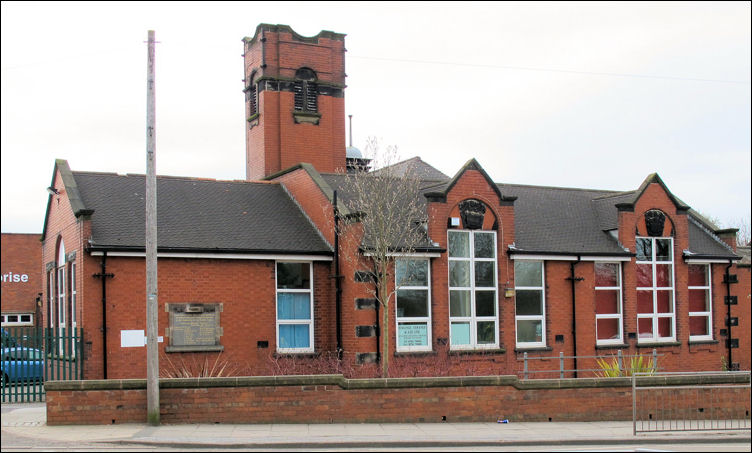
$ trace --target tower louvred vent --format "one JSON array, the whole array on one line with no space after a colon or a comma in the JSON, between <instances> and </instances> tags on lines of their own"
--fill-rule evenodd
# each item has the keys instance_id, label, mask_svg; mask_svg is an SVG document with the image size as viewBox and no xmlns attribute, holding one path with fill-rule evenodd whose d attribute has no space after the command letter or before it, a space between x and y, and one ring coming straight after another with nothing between
<instances>
[{"instance_id":1,"label":"tower louvred vent","mask_svg":"<svg viewBox=\"0 0 752 453\"><path fill-rule=\"evenodd\" d=\"M308 83L306 96L306 104L305 106L307 111L316 112L317 110L317 85L314 83Z\"/></svg>"},{"instance_id":2,"label":"tower louvred vent","mask_svg":"<svg viewBox=\"0 0 752 453\"><path fill-rule=\"evenodd\" d=\"M256 86L252 86L247 88L246 95L246 100L249 105L249 114L252 115L258 113L257 94Z\"/></svg>"},{"instance_id":3,"label":"tower louvred vent","mask_svg":"<svg viewBox=\"0 0 752 453\"><path fill-rule=\"evenodd\" d=\"M295 82L294 87L294 109L297 111L303 111L305 107L304 96L304 89L303 82Z\"/></svg>"}]
</instances>

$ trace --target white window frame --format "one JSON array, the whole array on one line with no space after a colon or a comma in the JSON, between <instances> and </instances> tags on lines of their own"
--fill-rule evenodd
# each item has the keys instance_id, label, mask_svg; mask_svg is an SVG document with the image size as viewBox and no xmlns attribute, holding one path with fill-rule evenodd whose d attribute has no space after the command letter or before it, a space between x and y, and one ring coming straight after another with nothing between
<instances>
[{"instance_id":1,"label":"white window frame","mask_svg":"<svg viewBox=\"0 0 752 453\"><path fill-rule=\"evenodd\" d=\"M447 303L451 304L451 291L456 290L470 291L470 316L458 317L451 316L451 306L448 307L450 340L450 350L468 350L499 349L499 315L498 290L498 267L497 236L496 231L484 230L450 229L447 233L447 248L449 248L449 236L453 233L465 233L469 235L469 251L470 257L450 257L447 249L448 261L447 265L448 285L450 293ZM451 261L462 261L469 262L470 282L470 287L455 287L449 286L451 284L450 265ZM475 262L491 262L495 265L493 274L494 282L492 287L475 287ZM494 316L476 316L476 290L494 291ZM475 233L492 234L494 256L490 258L475 258ZM451 339L452 322L459 323L466 322L470 324L470 343L463 345L455 345ZM485 344L477 343L477 323L494 321L494 342Z\"/></svg>"},{"instance_id":2,"label":"white window frame","mask_svg":"<svg viewBox=\"0 0 752 453\"><path fill-rule=\"evenodd\" d=\"M67 312L66 301L66 256L64 242L61 239L59 246L57 262L57 309L58 307L57 316L57 327L63 330L66 326L66 316Z\"/></svg>"},{"instance_id":3,"label":"white window frame","mask_svg":"<svg viewBox=\"0 0 752 453\"><path fill-rule=\"evenodd\" d=\"M70 287L71 317L71 326L74 330L77 326L76 309L77 298L76 281L76 261L70 261Z\"/></svg>"},{"instance_id":4,"label":"white window frame","mask_svg":"<svg viewBox=\"0 0 752 453\"><path fill-rule=\"evenodd\" d=\"M431 263L429 259L425 258L416 259L412 258L401 258L395 261L395 299L396 349L397 352L418 352L431 351L432 349L431 292ZM398 299L400 290L425 290L427 295L427 317L398 317L398 308L399 304ZM426 278L426 286L410 286L408 285L398 286L396 279L396 269L397 261L422 261L426 262L427 269ZM400 346L399 328L402 323L409 324L425 323L427 327L427 344L424 346Z\"/></svg>"},{"instance_id":5,"label":"white window frame","mask_svg":"<svg viewBox=\"0 0 752 453\"><path fill-rule=\"evenodd\" d=\"M34 315L30 313L9 313L7 314L2 314L2 326L29 326L34 325ZM20 318L25 316L29 316L29 321L24 321ZM11 316L16 316L18 320L14 321L9 320Z\"/></svg>"},{"instance_id":6,"label":"white window frame","mask_svg":"<svg viewBox=\"0 0 752 453\"><path fill-rule=\"evenodd\" d=\"M307 261L285 260L279 260L275 262L275 301L276 335L276 347L278 352L283 353L311 353L315 351L314 338L314 296L313 261ZM278 310L279 306L278 293L302 293L309 294L310 316L308 320L295 319L287 320L280 320ZM278 263L285 263L308 264L310 287L309 289L279 289L278 282L277 276L278 272ZM309 325L309 348L281 348L280 341L279 331L280 325Z\"/></svg>"},{"instance_id":7,"label":"white window frame","mask_svg":"<svg viewBox=\"0 0 752 453\"><path fill-rule=\"evenodd\" d=\"M621 262L603 262L599 261L594 263L594 273L596 273L595 268L599 264L617 264L617 286L595 286L595 291L617 291L618 314L598 314L596 309L596 345L624 344L623 331L623 307L622 284L622 271ZM619 328L619 338L615 339L599 339L597 330L598 328L598 320L602 319L617 319Z\"/></svg>"},{"instance_id":8,"label":"white window frame","mask_svg":"<svg viewBox=\"0 0 752 453\"><path fill-rule=\"evenodd\" d=\"M676 284L674 259L675 255L674 246L674 242L672 237L651 237L637 236L636 241L640 239L647 239L651 240L651 261L641 261L635 260L635 264L647 264L651 265L652 275L652 287L636 287L637 292L642 291L651 291L653 302L653 312L648 314L643 314L637 313L637 329L638 343L649 343L672 342L676 342L676 301L675 288ZM661 287L657 286L657 265L671 265L671 287ZM655 245L657 240L670 240L671 261L656 261L656 252L657 249ZM658 313L658 291L671 290L671 313ZM639 323L640 319L648 319L652 319L652 338L641 338L639 332ZM659 337L658 322L660 318L670 318L672 334L670 337ZM635 266L635 271L637 274L637 266Z\"/></svg>"},{"instance_id":9,"label":"white window frame","mask_svg":"<svg viewBox=\"0 0 752 453\"><path fill-rule=\"evenodd\" d=\"M545 274L545 261L531 260L524 260L520 259L520 261L540 263L541 269L541 286L517 286L517 278L515 278L515 292L519 290L537 290L541 292L541 315L517 315L516 311L517 307L517 302L515 296L515 341L516 347L521 349L528 348L537 348L546 346L546 298L545 283L546 279ZM518 321L541 321L541 342L518 342L517 325Z\"/></svg>"},{"instance_id":10,"label":"white window frame","mask_svg":"<svg viewBox=\"0 0 752 453\"><path fill-rule=\"evenodd\" d=\"M706 270L706 279L707 285L703 286L688 286L688 292L694 290L704 290L706 293L708 311L700 312L689 312L689 317L703 317L707 318L707 335L691 335L691 326L690 329L689 342L713 340L713 330L712 332L713 320L712 316L713 310L712 285L712 266L708 263L692 263L687 266L704 266Z\"/></svg>"},{"instance_id":11,"label":"white window frame","mask_svg":"<svg viewBox=\"0 0 752 453\"><path fill-rule=\"evenodd\" d=\"M55 283L56 273L56 268L52 267L48 273L48 318L49 316L48 322L49 328L54 328L54 325L56 317L55 303L56 297L56 287Z\"/></svg>"}]
</instances>

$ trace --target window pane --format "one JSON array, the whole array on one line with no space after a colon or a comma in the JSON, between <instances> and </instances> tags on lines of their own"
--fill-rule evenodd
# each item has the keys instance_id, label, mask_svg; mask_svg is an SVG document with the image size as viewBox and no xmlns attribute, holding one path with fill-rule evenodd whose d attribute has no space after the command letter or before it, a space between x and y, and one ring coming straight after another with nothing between
<instances>
[{"instance_id":1,"label":"window pane","mask_svg":"<svg viewBox=\"0 0 752 453\"><path fill-rule=\"evenodd\" d=\"M470 344L470 323L451 323L451 345L465 345Z\"/></svg>"},{"instance_id":2,"label":"window pane","mask_svg":"<svg viewBox=\"0 0 752 453\"><path fill-rule=\"evenodd\" d=\"M599 319L596 321L597 339L600 340L616 340L620 339L620 333L619 326L620 320L612 318L610 319Z\"/></svg>"},{"instance_id":3,"label":"window pane","mask_svg":"<svg viewBox=\"0 0 752 453\"><path fill-rule=\"evenodd\" d=\"M527 315L542 315L542 292L538 290L516 290L516 316Z\"/></svg>"},{"instance_id":4,"label":"window pane","mask_svg":"<svg viewBox=\"0 0 752 453\"><path fill-rule=\"evenodd\" d=\"M523 287L527 286L538 287L542 287L542 263L538 262L521 261L517 260L515 263L515 283L517 287Z\"/></svg>"},{"instance_id":5,"label":"window pane","mask_svg":"<svg viewBox=\"0 0 752 453\"><path fill-rule=\"evenodd\" d=\"M520 343L524 342L537 343L542 342L542 324L540 320L517 320L517 342Z\"/></svg>"},{"instance_id":6,"label":"window pane","mask_svg":"<svg viewBox=\"0 0 752 453\"><path fill-rule=\"evenodd\" d=\"M656 264L656 287L669 287L673 286L672 281L672 264Z\"/></svg>"},{"instance_id":7,"label":"window pane","mask_svg":"<svg viewBox=\"0 0 752 453\"><path fill-rule=\"evenodd\" d=\"M652 261L652 240L648 238L636 238L636 257L637 261Z\"/></svg>"},{"instance_id":8,"label":"window pane","mask_svg":"<svg viewBox=\"0 0 752 453\"><path fill-rule=\"evenodd\" d=\"M650 264L636 264L637 276L637 287L653 287L652 265Z\"/></svg>"},{"instance_id":9,"label":"window pane","mask_svg":"<svg viewBox=\"0 0 752 453\"><path fill-rule=\"evenodd\" d=\"M482 321L477 323L477 340L478 344L491 344L495 343L495 322L491 321Z\"/></svg>"},{"instance_id":10,"label":"window pane","mask_svg":"<svg viewBox=\"0 0 752 453\"><path fill-rule=\"evenodd\" d=\"M398 327L399 346L428 346L428 330L427 323L400 323Z\"/></svg>"},{"instance_id":11,"label":"window pane","mask_svg":"<svg viewBox=\"0 0 752 453\"><path fill-rule=\"evenodd\" d=\"M474 235L474 240L475 258L491 258L495 257L494 238L494 233L484 233L476 232Z\"/></svg>"},{"instance_id":12,"label":"window pane","mask_svg":"<svg viewBox=\"0 0 752 453\"><path fill-rule=\"evenodd\" d=\"M455 317L466 317L470 316L470 290L450 290L450 316Z\"/></svg>"},{"instance_id":13,"label":"window pane","mask_svg":"<svg viewBox=\"0 0 752 453\"><path fill-rule=\"evenodd\" d=\"M470 257L469 248L469 232L449 231L448 236L449 257L463 257L468 258Z\"/></svg>"},{"instance_id":14,"label":"window pane","mask_svg":"<svg viewBox=\"0 0 752 453\"><path fill-rule=\"evenodd\" d=\"M428 305L427 301L428 295L428 290L399 290L397 294L397 317L428 317Z\"/></svg>"},{"instance_id":15,"label":"window pane","mask_svg":"<svg viewBox=\"0 0 752 453\"><path fill-rule=\"evenodd\" d=\"M671 245L672 241L669 239L655 239L656 249L656 261L672 261L672 252Z\"/></svg>"},{"instance_id":16,"label":"window pane","mask_svg":"<svg viewBox=\"0 0 752 453\"><path fill-rule=\"evenodd\" d=\"M658 319L658 331L659 337L667 338L668 337L672 337L672 318L662 317Z\"/></svg>"},{"instance_id":17,"label":"window pane","mask_svg":"<svg viewBox=\"0 0 752 453\"><path fill-rule=\"evenodd\" d=\"M278 319L293 319L304 320L311 319L309 293L278 293L277 297L278 303Z\"/></svg>"},{"instance_id":18,"label":"window pane","mask_svg":"<svg viewBox=\"0 0 752 453\"><path fill-rule=\"evenodd\" d=\"M653 291L637 291L637 313L644 314L653 313Z\"/></svg>"},{"instance_id":19,"label":"window pane","mask_svg":"<svg viewBox=\"0 0 752 453\"><path fill-rule=\"evenodd\" d=\"M476 316L495 316L495 291L475 291Z\"/></svg>"},{"instance_id":20,"label":"window pane","mask_svg":"<svg viewBox=\"0 0 752 453\"><path fill-rule=\"evenodd\" d=\"M658 290L657 293L657 299L656 297L657 305L657 313L673 313L672 292L668 290L662 291Z\"/></svg>"},{"instance_id":21,"label":"window pane","mask_svg":"<svg viewBox=\"0 0 752 453\"><path fill-rule=\"evenodd\" d=\"M705 316L690 316L689 320L690 322L690 336L709 336L710 334L708 328L709 318Z\"/></svg>"},{"instance_id":22,"label":"window pane","mask_svg":"<svg viewBox=\"0 0 752 453\"><path fill-rule=\"evenodd\" d=\"M706 290L689 290L689 312L704 312L709 311L709 303Z\"/></svg>"},{"instance_id":23,"label":"window pane","mask_svg":"<svg viewBox=\"0 0 752 453\"><path fill-rule=\"evenodd\" d=\"M618 291L616 290L596 290L596 314L619 314Z\"/></svg>"},{"instance_id":24,"label":"window pane","mask_svg":"<svg viewBox=\"0 0 752 453\"><path fill-rule=\"evenodd\" d=\"M652 318L638 318L638 334L639 338L653 338L653 322Z\"/></svg>"},{"instance_id":25,"label":"window pane","mask_svg":"<svg viewBox=\"0 0 752 453\"><path fill-rule=\"evenodd\" d=\"M287 263L277 262L277 289L310 289L310 278L309 263Z\"/></svg>"},{"instance_id":26,"label":"window pane","mask_svg":"<svg viewBox=\"0 0 752 453\"><path fill-rule=\"evenodd\" d=\"M688 286L708 286L707 271L708 265L700 265L690 264L688 267L689 279Z\"/></svg>"},{"instance_id":27,"label":"window pane","mask_svg":"<svg viewBox=\"0 0 752 453\"><path fill-rule=\"evenodd\" d=\"M470 261L449 261L449 267L450 279L449 283L450 287L470 287Z\"/></svg>"},{"instance_id":28,"label":"window pane","mask_svg":"<svg viewBox=\"0 0 752 453\"><path fill-rule=\"evenodd\" d=\"M495 287L495 262L475 262L475 287Z\"/></svg>"},{"instance_id":29,"label":"window pane","mask_svg":"<svg viewBox=\"0 0 752 453\"><path fill-rule=\"evenodd\" d=\"M398 260L396 263L396 280L398 286L427 286L428 260Z\"/></svg>"},{"instance_id":30,"label":"window pane","mask_svg":"<svg viewBox=\"0 0 752 453\"><path fill-rule=\"evenodd\" d=\"M619 276L618 269L619 267L617 263L605 263L595 262L595 286L600 287L614 287L619 286Z\"/></svg>"},{"instance_id":31,"label":"window pane","mask_svg":"<svg viewBox=\"0 0 752 453\"><path fill-rule=\"evenodd\" d=\"M306 324L298 325L290 325L280 324L279 329L279 348L309 348L310 346L309 330L310 326Z\"/></svg>"}]
</instances>

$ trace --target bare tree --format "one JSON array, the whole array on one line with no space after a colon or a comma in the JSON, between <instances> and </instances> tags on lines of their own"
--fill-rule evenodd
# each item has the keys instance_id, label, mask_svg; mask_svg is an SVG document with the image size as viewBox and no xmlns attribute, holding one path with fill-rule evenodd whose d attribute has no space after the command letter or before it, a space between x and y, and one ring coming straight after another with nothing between
<instances>
[{"instance_id":1,"label":"bare tree","mask_svg":"<svg viewBox=\"0 0 752 453\"><path fill-rule=\"evenodd\" d=\"M369 138L365 155L373 155L372 165L375 170L350 173L345 184L342 188L344 192L341 203L358 219L363 231L358 243L359 256L353 258L370 263L373 280L370 291L379 304L381 311L380 327L382 376L387 377L389 372L389 317L393 300L399 285L391 274L395 268L395 262L400 257L414 252L416 248L427 243L427 216L425 199L421 196L421 181L414 168L407 161L397 165L397 148L389 146L384 153L379 152L377 139Z\"/></svg>"}]
</instances>

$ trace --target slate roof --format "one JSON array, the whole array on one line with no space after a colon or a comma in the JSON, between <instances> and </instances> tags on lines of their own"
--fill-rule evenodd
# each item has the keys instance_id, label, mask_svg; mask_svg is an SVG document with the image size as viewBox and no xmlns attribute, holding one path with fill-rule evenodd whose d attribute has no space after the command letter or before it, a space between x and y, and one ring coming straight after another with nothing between
<instances>
[{"instance_id":1,"label":"slate roof","mask_svg":"<svg viewBox=\"0 0 752 453\"><path fill-rule=\"evenodd\" d=\"M541 254L568 254L618 256L630 256L635 252L624 249L610 232L618 228L618 205L633 205L651 182L662 184L677 209L687 211L690 219L690 249L684 252L695 257L732 259L737 257L713 232L713 227L686 204L669 192L657 174L653 173L646 178L638 189L629 191L616 191L509 184L496 184L503 200L514 200L515 218L515 238L514 251L518 253ZM410 163L416 166L424 176L422 194L433 197L440 196L450 190L466 169L483 170L475 160L471 160L451 179L417 157L404 162L405 166ZM347 174L321 174L322 178L343 200L347 200L346 183ZM401 168L401 162L392 168Z\"/></svg>"},{"instance_id":2,"label":"slate roof","mask_svg":"<svg viewBox=\"0 0 752 453\"><path fill-rule=\"evenodd\" d=\"M514 203L515 213L515 250L530 253L555 253L621 255L628 254L608 232L604 231L603 224L607 222L598 214L598 210L606 212L606 208L592 203L595 198L614 193L605 191L506 184L496 184L503 195L518 197ZM616 216L616 208L613 208L614 220Z\"/></svg>"},{"instance_id":3,"label":"slate roof","mask_svg":"<svg viewBox=\"0 0 752 453\"><path fill-rule=\"evenodd\" d=\"M332 254L332 249L280 184L264 182L220 181L203 179L157 176L158 246L160 251L190 251L208 253L314 254ZM145 175L120 175L108 173L72 172L84 207L93 211L91 249L125 250L132 249L143 250L145 245Z\"/></svg>"},{"instance_id":4,"label":"slate roof","mask_svg":"<svg viewBox=\"0 0 752 453\"><path fill-rule=\"evenodd\" d=\"M389 166L390 174L399 177L404 175L409 169L411 173L420 177L425 180L448 180L450 178L439 170L423 161L420 157L414 157L403 161L399 162ZM378 174L380 170L376 170L372 173Z\"/></svg>"},{"instance_id":5,"label":"slate roof","mask_svg":"<svg viewBox=\"0 0 752 453\"><path fill-rule=\"evenodd\" d=\"M708 230L706 226L701 223L701 221L693 216L689 216L689 235L690 249L685 253L687 257L702 258L718 258L722 259L735 257L730 247Z\"/></svg>"}]
</instances>

